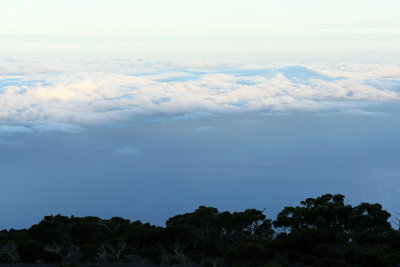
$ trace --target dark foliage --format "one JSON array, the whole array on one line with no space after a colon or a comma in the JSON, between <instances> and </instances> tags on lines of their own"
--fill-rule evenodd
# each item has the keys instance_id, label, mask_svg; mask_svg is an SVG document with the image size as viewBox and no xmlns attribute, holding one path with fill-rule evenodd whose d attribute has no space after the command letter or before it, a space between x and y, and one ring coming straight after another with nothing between
<instances>
[{"instance_id":1,"label":"dark foliage","mask_svg":"<svg viewBox=\"0 0 400 267\"><path fill-rule=\"evenodd\" d=\"M390 214L384 210L380 204L363 203L354 207L344 203L344 196L327 194L316 198L309 198L301 202L299 206L285 207L278 215L275 221L267 219L263 211L252 209L248 209L242 212L220 212L217 208L201 206L193 212L174 216L166 221L166 228L116 217L106 220L95 217L85 217L47 216L39 223L26 230L0 230L0 262L10 263L14 262L79 264L79 262L131 262L147 260L149 263L173 265L182 264L200 266L386 266L398 266L400 262L400 232L392 228L389 222Z\"/></svg>"},{"instance_id":2,"label":"dark foliage","mask_svg":"<svg viewBox=\"0 0 400 267\"><path fill-rule=\"evenodd\" d=\"M17 250L20 257L23 262L35 263L36 262L40 259L44 248L45 244L41 242L33 240L28 240L30 241L26 241L19 243Z\"/></svg>"}]
</instances>

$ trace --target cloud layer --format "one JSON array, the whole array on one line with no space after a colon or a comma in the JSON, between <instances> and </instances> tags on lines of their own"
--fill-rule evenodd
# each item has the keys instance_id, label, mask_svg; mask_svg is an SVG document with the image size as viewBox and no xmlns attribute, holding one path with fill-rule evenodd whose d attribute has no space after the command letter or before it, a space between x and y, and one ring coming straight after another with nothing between
<instances>
[{"instance_id":1,"label":"cloud layer","mask_svg":"<svg viewBox=\"0 0 400 267\"><path fill-rule=\"evenodd\" d=\"M76 61L63 59L51 60L27 60L1 59L0 64L0 118L2 125L27 126L41 131L59 129L69 132L76 132L83 126L128 120L136 116L145 115L182 116L197 114L222 114L236 112L258 111L263 113L318 112L329 110L346 113L361 110L369 103L400 101L400 65L358 64L318 65L275 65L261 66L237 64L229 62L160 62L132 59L103 59ZM9 128L3 126L1 132L20 131L24 128Z\"/></svg>"}]
</instances>

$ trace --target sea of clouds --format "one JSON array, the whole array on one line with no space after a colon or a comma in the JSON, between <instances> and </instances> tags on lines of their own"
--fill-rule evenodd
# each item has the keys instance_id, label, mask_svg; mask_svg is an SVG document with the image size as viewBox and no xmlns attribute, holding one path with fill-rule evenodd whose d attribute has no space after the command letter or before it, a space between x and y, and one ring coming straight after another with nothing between
<instances>
[{"instance_id":1,"label":"sea of clouds","mask_svg":"<svg viewBox=\"0 0 400 267\"><path fill-rule=\"evenodd\" d=\"M184 117L252 112L268 115L303 112L367 115L385 115L364 110L368 106L380 103L395 102L400 100L400 64L336 64L332 65L314 64L307 65L291 64L249 65L232 62L179 62L132 59L94 59L78 60L65 58L53 59L8 59L0 59L0 132L4 133L58 130L66 132L77 132L84 127L114 122L125 123L138 116L153 116Z\"/></svg>"}]
</instances>

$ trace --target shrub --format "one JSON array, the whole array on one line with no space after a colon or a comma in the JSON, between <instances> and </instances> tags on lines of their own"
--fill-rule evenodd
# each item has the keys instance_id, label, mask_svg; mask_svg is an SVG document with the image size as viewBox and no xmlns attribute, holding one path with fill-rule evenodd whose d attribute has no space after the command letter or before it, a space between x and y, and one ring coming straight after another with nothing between
<instances>
[{"instance_id":1,"label":"shrub","mask_svg":"<svg viewBox=\"0 0 400 267\"><path fill-rule=\"evenodd\" d=\"M214 265L212 261L208 259L204 261L203 262L201 266L204 267L214 267Z\"/></svg>"},{"instance_id":2,"label":"shrub","mask_svg":"<svg viewBox=\"0 0 400 267\"><path fill-rule=\"evenodd\" d=\"M99 248L99 244L93 243L87 243L89 244L84 244L80 246L80 250L83 255L80 260L86 262L92 262L96 261L97 252Z\"/></svg>"},{"instance_id":3,"label":"shrub","mask_svg":"<svg viewBox=\"0 0 400 267\"><path fill-rule=\"evenodd\" d=\"M140 256L147 259L151 262L153 263L160 264L162 260L161 253L161 252L158 248L154 247L150 247L148 248L142 248L140 251Z\"/></svg>"},{"instance_id":4,"label":"shrub","mask_svg":"<svg viewBox=\"0 0 400 267\"><path fill-rule=\"evenodd\" d=\"M384 256L376 253L368 252L364 257L364 258L361 263L361 266L369 267L369 266L373 267L374 266L379 266L383 267L385 266L389 266L388 262Z\"/></svg>"},{"instance_id":5,"label":"shrub","mask_svg":"<svg viewBox=\"0 0 400 267\"><path fill-rule=\"evenodd\" d=\"M13 260L13 258L9 253L3 252L1 253L0 254L0 263L11 263Z\"/></svg>"},{"instance_id":6,"label":"shrub","mask_svg":"<svg viewBox=\"0 0 400 267\"><path fill-rule=\"evenodd\" d=\"M18 244L17 250L20 257L23 262L35 263L36 262L40 259L43 251L43 247L46 245L42 242L31 240L20 243L19 246Z\"/></svg>"},{"instance_id":7,"label":"shrub","mask_svg":"<svg viewBox=\"0 0 400 267\"><path fill-rule=\"evenodd\" d=\"M44 250L42 254L42 257L45 263L61 263L63 259L63 256L59 253L55 251L52 251Z\"/></svg>"},{"instance_id":8,"label":"shrub","mask_svg":"<svg viewBox=\"0 0 400 267\"><path fill-rule=\"evenodd\" d=\"M169 259L169 264L172 265L182 264L182 261L175 256L171 256Z\"/></svg>"}]
</instances>

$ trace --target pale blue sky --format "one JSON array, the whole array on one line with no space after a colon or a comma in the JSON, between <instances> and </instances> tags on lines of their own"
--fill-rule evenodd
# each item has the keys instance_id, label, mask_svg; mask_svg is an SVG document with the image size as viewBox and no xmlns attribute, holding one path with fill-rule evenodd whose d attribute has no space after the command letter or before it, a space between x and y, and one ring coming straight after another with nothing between
<instances>
[{"instance_id":1,"label":"pale blue sky","mask_svg":"<svg viewBox=\"0 0 400 267\"><path fill-rule=\"evenodd\" d=\"M243 1L207 0L201 1L185 0L119 1L89 0L84 1L36 0L3 0L0 4L0 55L41 55L45 54L76 55L101 55L147 57L219 58L249 61L257 59L293 61L306 60L373 61L398 61L400 56L400 18L398 14L400 2L394 0L372 1L354 1L286 0L275 1L257 0Z\"/></svg>"}]
</instances>

